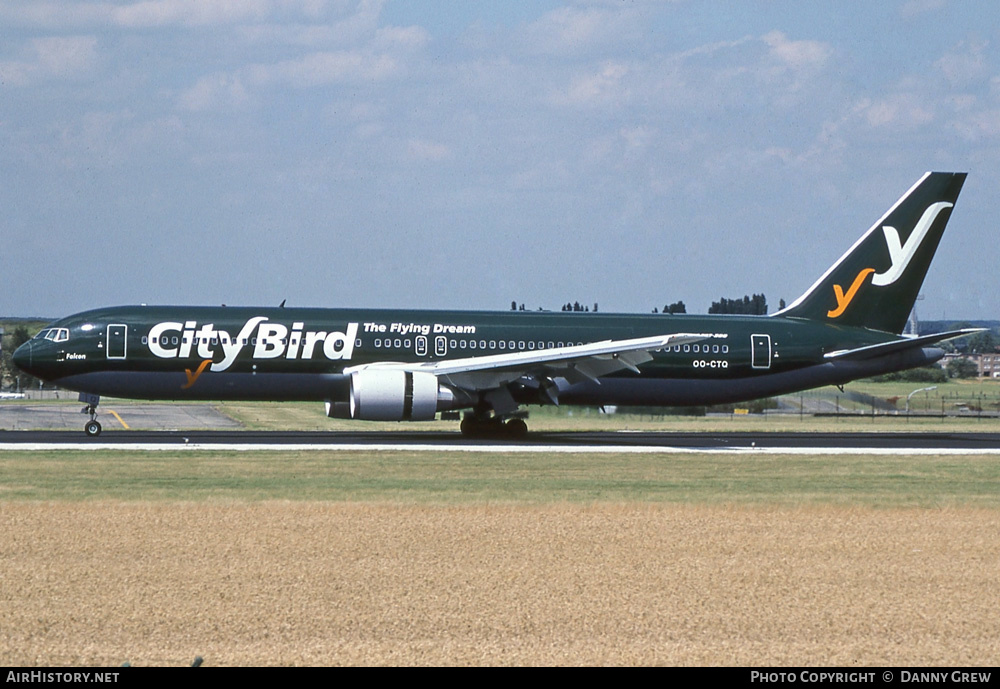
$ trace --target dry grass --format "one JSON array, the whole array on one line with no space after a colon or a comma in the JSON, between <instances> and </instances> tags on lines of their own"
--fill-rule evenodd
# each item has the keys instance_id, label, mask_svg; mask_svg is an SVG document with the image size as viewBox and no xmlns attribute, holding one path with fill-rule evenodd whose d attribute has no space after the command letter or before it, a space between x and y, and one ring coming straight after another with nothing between
<instances>
[{"instance_id":1,"label":"dry grass","mask_svg":"<svg viewBox=\"0 0 1000 689\"><path fill-rule=\"evenodd\" d=\"M489 504L444 506L311 502L97 502L0 502L0 658L6 664L184 664L200 653L209 665L280 664L483 664L994 665L1000 662L1000 511L972 508L756 507L628 504Z\"/></svg>"}]
</instances>

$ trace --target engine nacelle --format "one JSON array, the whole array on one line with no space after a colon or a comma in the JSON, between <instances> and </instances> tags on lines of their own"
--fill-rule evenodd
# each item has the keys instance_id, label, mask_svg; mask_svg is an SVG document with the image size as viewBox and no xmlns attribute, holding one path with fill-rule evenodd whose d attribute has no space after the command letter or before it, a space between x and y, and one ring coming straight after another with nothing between
<instances>
[{"instance_id":1,"label":"engine nacelle","mask_svg":"<svg viewBox=\"0 0 1000 689\"><path fill-rule=\"evenodd\" d=\"M430 373L393 370L368 369L351 373L349 398L347 402L326 402L327 415L331 417L365 420L399 421L404 420L432 420L439 409L450 409L454 401L454 396L450 388L440 385L436 376Z\"/></svg>"}]
</instances>

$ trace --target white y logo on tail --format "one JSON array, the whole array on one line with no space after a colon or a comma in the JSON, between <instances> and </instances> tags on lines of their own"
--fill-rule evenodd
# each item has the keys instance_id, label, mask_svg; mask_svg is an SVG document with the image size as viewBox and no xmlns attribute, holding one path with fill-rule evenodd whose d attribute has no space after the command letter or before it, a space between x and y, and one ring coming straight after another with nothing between
<instances>
[{"instance_id":1,"label":"white y logo on tail","mask_svg":"<svg viewBox=\"0 0 1000 689\"><path fill-rule=\"evenodd\" d=\"M903 246L901 246L897 229L889 226L882 227L890 257L891 267L883 273L876 273L872 279L872 284L878 286L886 286L895 282L903 273L939 213L946 208L951 208L954 204L947 202L939 202L933 204L926 209Z\"/></svg>"}]
</instances>

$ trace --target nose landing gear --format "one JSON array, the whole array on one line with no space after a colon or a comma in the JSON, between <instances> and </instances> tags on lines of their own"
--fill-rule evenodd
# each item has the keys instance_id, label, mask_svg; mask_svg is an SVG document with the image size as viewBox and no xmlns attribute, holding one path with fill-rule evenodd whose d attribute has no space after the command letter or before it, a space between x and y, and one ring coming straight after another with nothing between
<instances>
[{"instance_id":1,"label":"nose landing gear","mask_svg":"<svg viewBox=\"0 0 1000 689\"><path fill-rule=\"evenodd\" d=\"M100 400L100 396L81 393L78 400L87 404L80 412L90 414L90 420L85 424L84 429L87 436L91 437L95 437L99 436L102 430L101 424L96 420L97 408Z\"/></svg>"}]
</instances>

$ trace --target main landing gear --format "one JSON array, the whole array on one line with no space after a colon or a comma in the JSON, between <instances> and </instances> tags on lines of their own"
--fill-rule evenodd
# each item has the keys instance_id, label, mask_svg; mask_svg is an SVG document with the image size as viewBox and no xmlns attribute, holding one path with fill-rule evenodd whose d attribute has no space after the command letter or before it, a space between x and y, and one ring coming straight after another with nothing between
<instances>
[{"instance_id":1,"label":"main landing gear","mask_svg":"<svg viewBox=\"0 0 1000 689\"><path fill-rule=\"evenodd\" d=\"M492 416L472 412L464 414L460 429L462 434L467 437L521 439L526 437L528 431L526 422L520 417L506 419L496 416Z\"/></svg>"},{"instance_id":2,"label":"main landing gear","mask_svg":"<svg viewBox=\"0 0 1000 689\"><path fill-rule=\"evenodd\" d=\"M90 414L90 420L85 424L84 429L87 436L91 437L95 437L99 436L102 430L101 424L96 420L97 408L100 399L100 395L91 395L84 393L80 393L79 400L87 404L80 412Z\"/></svg>"}]
</instances>

